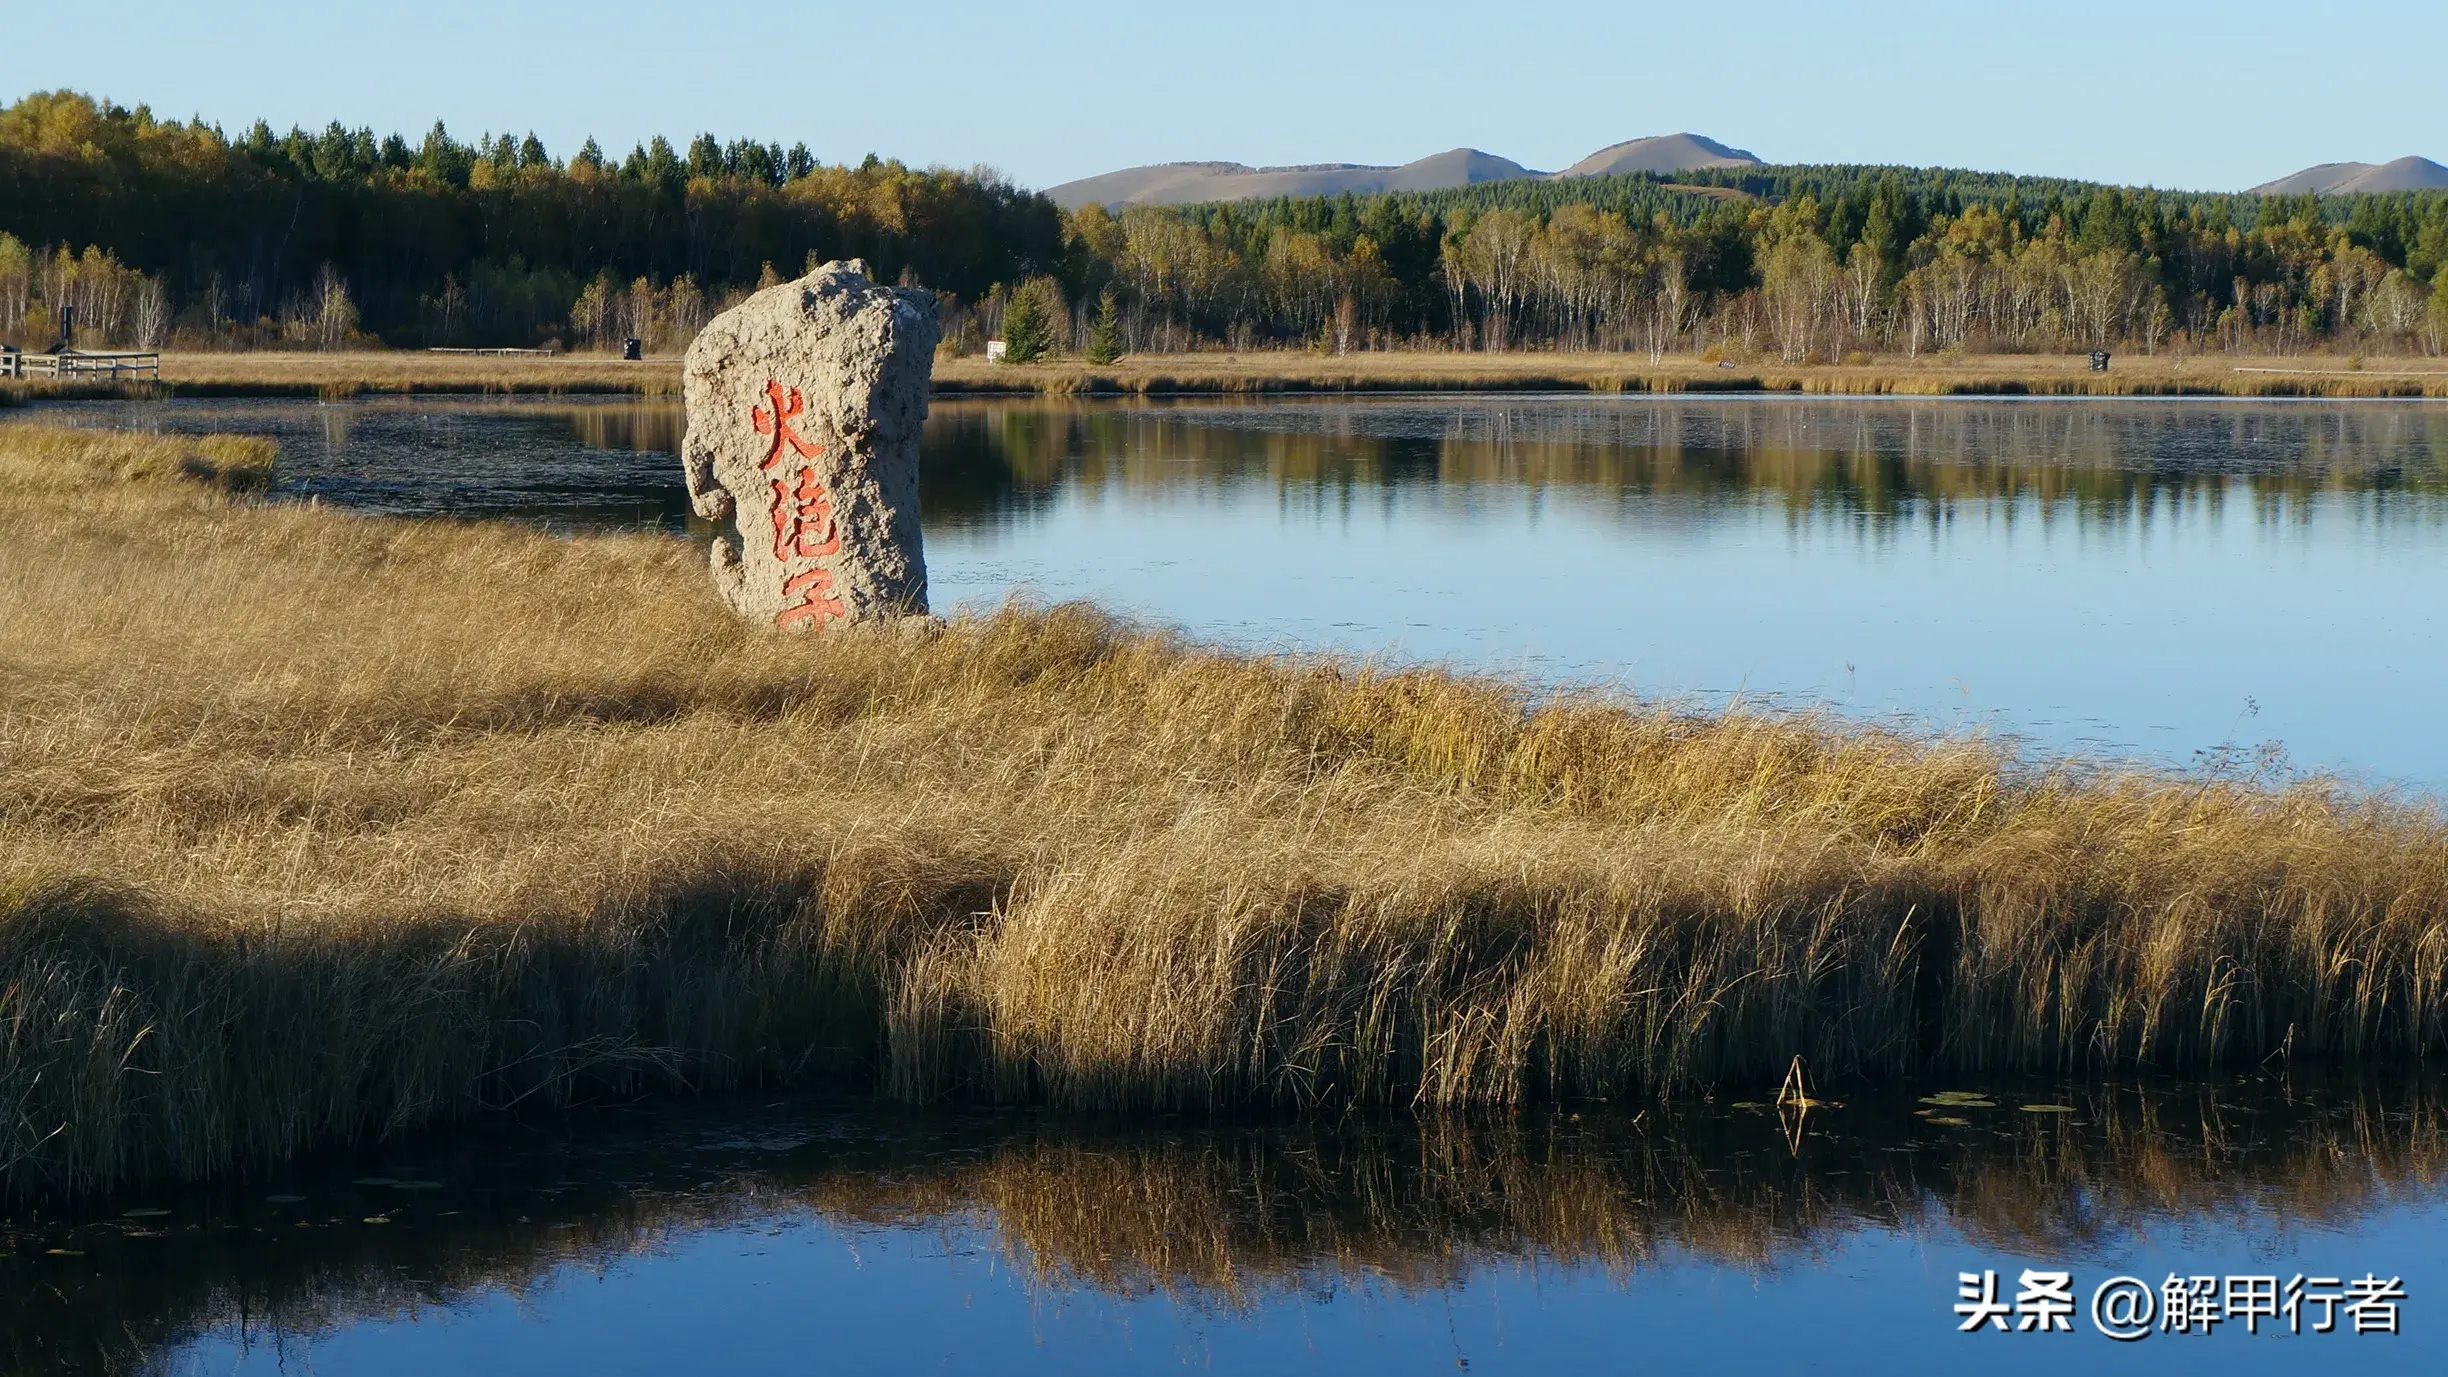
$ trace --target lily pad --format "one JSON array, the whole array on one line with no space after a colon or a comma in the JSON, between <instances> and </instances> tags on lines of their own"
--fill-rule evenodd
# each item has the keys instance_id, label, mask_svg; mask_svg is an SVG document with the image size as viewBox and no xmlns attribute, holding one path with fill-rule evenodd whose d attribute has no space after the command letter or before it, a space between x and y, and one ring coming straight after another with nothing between
<instances>
[{"instance_id":1,"label":"lily pad","mask_svg":"<svg viewBox=\"0 0 2448 1377\"><path fill-rule=\"evenodd\" d=\"M1920 1103L1949 1108L1993 1108L1997 1105L1994 1100L1975 1092L1947 1091L1923 1098Z\"/></svg>"},{"instance_id":2,"label":"lily pad","mask_svg":"<svg viewBox=\"0 0 2448 1377\"><path fill-rule=\"evenodd\" d=\"M386 1224L392 1222L387 1215L365 1216L361 1222L368 1224Z\"/></svg>"},{"instance_id":3,"label":"lily pad","mask_svg":"<svg viewBox=\"0 0 2448 1377\"><path fill-rule=\"evenodd\" d=\"M266 1203L281 1204L303 1203L308 1197L292 1194L276 1194L265 1197Z\"/></svg>"},{"instance_id":4,"label":"lily pad","mask_svg":"<svg viewBox=\"0 0 2448 1377\"><path fill-rule=\"evenodd\" d=\"M443 1182L428 1180L399 1180L392 1183L392 1189L410 1191L434 1190L442 1188Z\"/></svg>"},{"instance_id":5,"label":"lily pad","mask_svg":"<svg viewBox=\"0 0 2448 1377\"><path fill-rule=\"evenodd\" d=\"M51 1248L46 1250L46 1255L76 1257L85 1255L82 1250L59 1248Z\"/></svg>"},{"instance_id":6,"label":"lily pad","mask_svg":"<svg viewBox=\"0 0 2448 1377\"><path fill-rule=\"evenodd\" d=\"M135 1208L123 1212L123 1218L151 1218L167 1216L172 1212L167 1209L159 1208Z\"/></svg>"},{"instance_id":7,"label":"lily pad","mask_svg":"<svg viewBox=\"0 0 2448 1377\"><path fill-rule=\"evenodd\" d=\"M1732 1102L1731 1108L1742 1110L1755 1110L1762 1107L1761 1102L1751 1101Z\"/></svg>"},{"instance_id":8,"label":"lily pad","mask_svg":"<svg viewBox=\"0 0 2448 1377\"><path fill-rule=\"evenodd\" d=\"M2025 1113L2046 1114L2071 1114L2077 1112L2076 1107L2056 1104L2026 1104L2020 1107Z\"/></svg>"},{"instance_id":9,"label":"lily pad","mask_svg":"<svg viewBox=\"0 0 2448 1377\"><path fill-rule=\"evenodd\" d=\"M368 1176L354 1179L353 1184L361 1186L376 1187L385 1187L397 1185L396 1178L385 1176Z\"/></svg>"},{"instance_id":10,"label":"lily pad","mask_svg":"<svg viewBox=\"0 0 2448 1377\"><path fill-rule=\"evenodd\" d=\"M1959 1117L1949 1116L1933 1116L1927 1121L1934 1125L1953 1127L1969 1126L1970 1121Z\"/></svg>"}]
</instances>

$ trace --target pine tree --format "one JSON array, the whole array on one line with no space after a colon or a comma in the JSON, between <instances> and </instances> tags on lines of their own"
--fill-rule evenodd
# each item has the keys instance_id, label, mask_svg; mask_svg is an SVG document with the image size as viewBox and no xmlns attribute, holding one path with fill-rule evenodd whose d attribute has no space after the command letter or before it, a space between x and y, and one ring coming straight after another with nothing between
<instances>
[{"instance_id":1,"label":"pine tree","mask_svg":"<svg viewBox=\"0 0 2448 1377\"><path fill-rule=\"evenodd\" d=\"M1036 361L1046 353L1051 344L1050 329L1037 293L1024 286L1014 294L1004 314L1002 335L1005 346L1005 361L1011 363L1028 363Z\"/></svg>"},{"instance_id":2,"label":"pine tree","mask_svg":"<svg viewBox=\"0 0 2448 1377\"><path fill-rule=\"evenodd\" d=\"M1102 366L1111 365L1121 357L1120 330L1115 292L1109 289L1101 295L1098 312L1091 325L1085 352L1086 359L1091 365Z\"/></svg>"}]
</instances>

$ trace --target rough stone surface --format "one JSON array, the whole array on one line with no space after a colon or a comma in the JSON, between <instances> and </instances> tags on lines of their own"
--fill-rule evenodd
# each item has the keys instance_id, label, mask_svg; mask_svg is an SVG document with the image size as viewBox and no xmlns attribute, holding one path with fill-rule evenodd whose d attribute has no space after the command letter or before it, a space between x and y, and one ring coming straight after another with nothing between
<instances>
[{"instance_id":1,"label":"rough stone surface","mask_svg":"<svg viewBox=\"0 0 2448 1377\"><path fill-rule=\"evenodd\" d=\"M707 324L688 352L683 370L687 425L681 456L693 507L701 517L730 523L710 550L715 579L726 600L743 618L788 630L817 630L836 623L883 620L928 611L918 509L918 453L939 329L931 294L871 283L861 261L827 263L800 280L762 290Z\"/></svg>"}]
</instances>

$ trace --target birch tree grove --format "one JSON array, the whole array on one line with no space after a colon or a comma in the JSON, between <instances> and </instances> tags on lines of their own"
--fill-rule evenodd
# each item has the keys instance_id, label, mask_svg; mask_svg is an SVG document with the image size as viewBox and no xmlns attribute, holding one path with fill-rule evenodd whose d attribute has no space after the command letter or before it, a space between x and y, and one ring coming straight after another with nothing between
<instances>
[{"instance_id":1,"label":"birch tree grove","mask_svg":"<svg viewBox=\"0 0 2448 1377\"><path fill-rule=\"evenodd\" d=\"M1883 190L1851 208L1805 194L1783 203L1731 200L1684 221L1660 214L1640 223L1594 202L1473 205L1458 192L1449 213L1427 213L1397 198L1079 213L1072 242L1088 277L1142 300L1165 326L1134 349L1195 347L1200 343L1644 352L1652 360L1695 348L1799 363L1835 361L1857 352L2156 350L2181 333L2196 347L2275 351L2312 347L2425 348L2433 289L2448 253L2448 196L2405 203L2432 218L2396 238L2397 258L2365 244L2362 230L2273 202L2265 224L2249 231L2211 219L2174 222L2108 188L2076 206L1971 205L1929 213ZM1377 245L1408 214L1408 238L1436 246L1405 274Z\"/></svg>"}]
</instances>

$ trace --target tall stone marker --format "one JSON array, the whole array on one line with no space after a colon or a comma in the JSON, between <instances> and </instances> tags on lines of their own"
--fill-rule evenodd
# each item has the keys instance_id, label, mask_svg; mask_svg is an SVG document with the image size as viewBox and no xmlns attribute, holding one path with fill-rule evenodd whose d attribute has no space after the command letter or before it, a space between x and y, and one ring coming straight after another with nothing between
<instances>
[{"instance_id":1,"label":"tall stone marker","mask_svg":"<svg viewBox=\"0 0 2448 1377\"><path fill-rule=\"evenodd\" d=\"M800 280L761 290L707 324L687 353L683 372L687 427L681 455L693 507L700 516L731 523L710 550L715 581L727 601L744 619L785 630L820 630L834 623L888 619L928 611L918 507L919 444L939 327L931 294L871 283L861 261L827 263Z\"/></svg>"}]
</instances>

